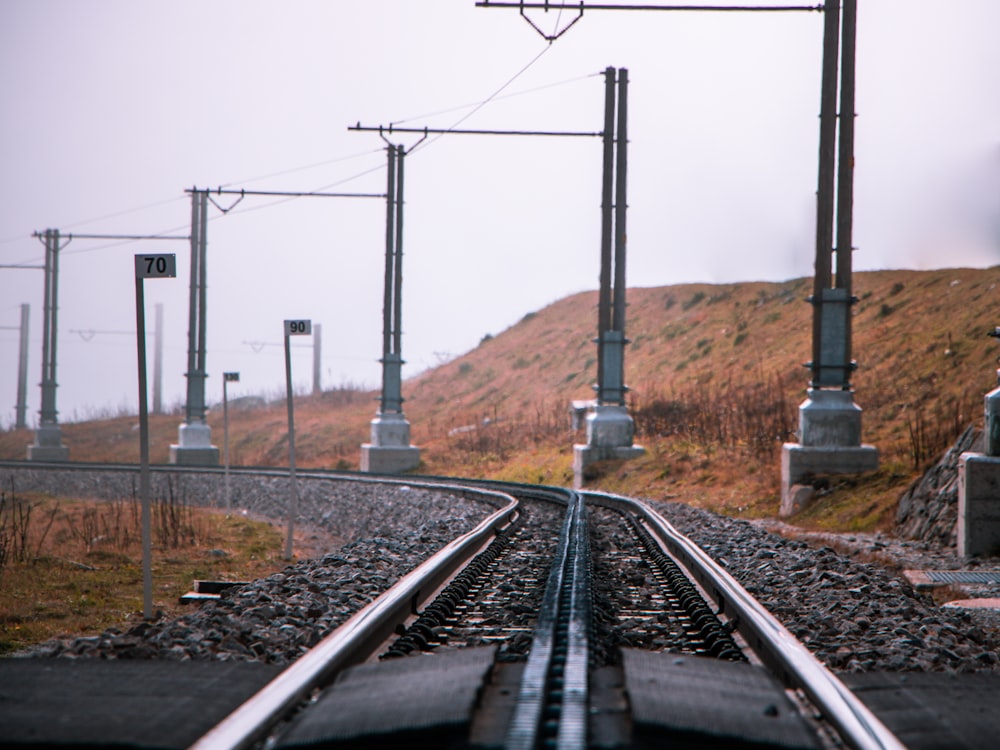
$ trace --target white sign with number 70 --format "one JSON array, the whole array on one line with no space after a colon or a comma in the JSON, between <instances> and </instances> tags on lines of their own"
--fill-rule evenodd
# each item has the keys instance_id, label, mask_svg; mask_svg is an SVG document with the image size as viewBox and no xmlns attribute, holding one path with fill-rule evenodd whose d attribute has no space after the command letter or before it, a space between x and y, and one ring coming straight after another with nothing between
<instances>
[{"instance_id":1,"label":"white sign with number 70","mask_svg":"<svg viewBox=\"0 0 1000 750\"><path fill-rule=\"evenodd\" d=\"M151 278L162 277L169 278L176 277L176 254L164 254L146 255L136 254L135 259L135 278Z\"/></svg>"}]
</instances>

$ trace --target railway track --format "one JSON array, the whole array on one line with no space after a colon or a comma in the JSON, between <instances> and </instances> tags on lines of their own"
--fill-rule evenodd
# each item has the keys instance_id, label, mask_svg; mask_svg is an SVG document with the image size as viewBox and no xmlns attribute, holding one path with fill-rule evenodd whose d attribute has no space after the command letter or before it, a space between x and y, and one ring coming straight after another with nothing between
<instances>
[{"instance_id":1,"label":"railway track","mask_svg":"<svg viewBox=\"0 0 1000 750\"><path fill-rule=\"evenodd\" d=\"M610 665L620 670L614 644L595 647L588 507L616 514L631 533L631 546L640 552L626 561L633 573L642 567L657 581L652 600L614 614L617 620L665 621L677 637L669 653L767 666L782 690L794 698L773 713L802 712L800 747L903 748L885 726L720 567L677 532L656 511L626 498L493 484L519 499L516 506L507 507L477 528L475 542L457 541L451 546L465 550L467 567L424 608L414 607L416 592L438 589L443 566L436 557L317 647L193 746L197 750L251 747L262 742L279 747L318 743L328 722L320 719L299 730L302 717L286 723L287 715L331 683L339 668L379 657L388 661L494 642L510 663L523 656L515 700L499 706L482 702L469 717L469 724L493 726L492 732L479 729L472 745L527 749L547 747L586 748L594 735L590 687L592 668ZM631 747L633 722L623 715L596 730L612 746ZM529 624L496 612L513 608L516 614L534 613L530 649L521 654ZM716 737L734 747L758 742L760 738ZM542 539L542 546L527 553L518 544L520 538ZM561 506L563 511L555 544L551 506ZM755 718L769 736L770 714L745 719L744 731ZM336 701L312 698L329 714L338 714ZM483 549L482 531L495 531L496 539ZM400 636L386 645L386 628L392 624ZM419 733L419 727L397 727L403 737ZM385 747L394 744L393 732L380 736ZM343 736L343 722L336 721L333 737ZM387 704L376 711L394 711L397 707ZM525 571L525 556L532 558L530 569ZM625 561L620 555L614 562L619 569ZM669 726L656 729L669 735ZM447 565L455 568L456 554Z\"/></svg>"},{"instance_id":2,"label":"railway track","mask_svg":"<svg viewBox=\"0 0 1000 750\"><path fill-rule=\"evenodd\" d=\"M406 484L490 495L496 510L472 530L451 542L287 668L194 743L193 748L400 746L543 748L650 747L667 740L675 746L900 748L904 746L869 709L709 556L680 534L651 507L628 498L525 485L412 478ZM464 706L456 712L443 705L439 694ZM460 683L463 687L440 691L438 684ZM702 696L715 694L716 705L704 705Z\"/></svg>"}]
</instances>

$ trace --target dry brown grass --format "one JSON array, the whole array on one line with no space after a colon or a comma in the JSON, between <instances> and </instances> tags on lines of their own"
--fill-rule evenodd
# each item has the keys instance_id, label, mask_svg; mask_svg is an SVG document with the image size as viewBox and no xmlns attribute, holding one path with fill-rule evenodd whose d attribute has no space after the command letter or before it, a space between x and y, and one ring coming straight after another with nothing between
<instances>
[{"instance_id":1,"label":"dry brown grass","mask_svg":"<svg viewBox=\"0 0 1000 750\"><path fill-rule=\"evenodd\" d=\"M804 398L809 372L801 365L811 357L811 279L797 279L782 283L692 284L629 290L627 373L644 458L594 467L592 487L638 496L667 497L746 517L774 515L778 507L780 445L797 426L797 407ZM881 471L861 478L833 478L817 504L795 521L809 527L836 530L875 530L891 526L896 499L918 472L947 447L967 424L981 420L982 395L994 386L997 343L985 335L997 321L992 317L1000 296L1000 268L855 273L854 355L861 365L855 376L856 400L864 410L864 440L880 449ZM592 398L595 364L596 291L571 296L525 317L461 357L406 381L403 386L413 443L422 449L421 473L571 484L572 444L584 438L569 429L569 401ZM296 400L297 463L303 467L356 469L375 409L374 394L342 389ZM284 404L230 412L231 458L236 465L286 465L287 449ZM73 460L137 462L138 452L135 418L63 425ZM151 420L152 461L166 463L169 443L175 442L180 415L155 416ZM0 458L22 458L31 433L0 433ZM214 436L222 435L221 409L208 415Z\"/></svg>"},{"instance_id":2,"label":"dry brown grass","mask_svg":"<svg viewBox=\"0 0 1000 750\"><path fill-rule=\"evenodd\" d=\"M124 629L142 618L143 590L140 512L135 499L110 501L59 499L39 494L16 494L7 490L0 501L0 544L8 553L0 566L0 656L51 638L97 634L110 627ZM176 616L185 608L177 600L197 579L240 581L262 577L285 567L281 530L261 521L204 509L172 507L167 500L154 504L152 571L154 609Z\"/></svg>"}]
</instances>

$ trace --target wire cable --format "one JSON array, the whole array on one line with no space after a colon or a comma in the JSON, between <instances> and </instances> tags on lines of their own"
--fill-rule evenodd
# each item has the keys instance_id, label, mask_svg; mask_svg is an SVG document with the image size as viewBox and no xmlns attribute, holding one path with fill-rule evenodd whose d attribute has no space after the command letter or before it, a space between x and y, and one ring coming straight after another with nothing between
<instances>
[{"instance_id":1,"label":"wire cable","mask_svg":"<svg viewBox=\"0 0 1000 750\"><path fill-rule=\"evenodd\" d=\"M494 96L491 101L501 101L542 91L578 82L602 75L602 72L597 72L547 84L511 93L504 96ZM467 109L482 105L486 101L478 101L431 112L416 116L391 121L390 126L401 125L416 120L420 120Z\"/></svg>"},{"instance_id":2,"label":"wire cable","mask_svg":"<svg viewBox=\"0 0 1000 750\"><path fill-rule=\"evenodd\" d=\"M297 172L313 169L362 157L374 153L380 153L382 149L377 148L355 153L350 155L326 160L307 165L285 169L256 177L221 184L220 187L227 188L236 185L249 184L274 177L283 176Z\"/></svg>"},{"instance_id":3,"label":"wire cable","mask_svg":"<svg viewBox=\"0 0 1000 750\"><path fill-rule=\"evenodd\" d=\"M548 44L544 48L502 85L488 97L477 105L468 113L459 119L447 129L454 129L470 118L494 100L506 89L528 70L537 63L539 59L548 52L552 45ZM412 155L413 151L424 150L433 143L440 139L445 134L440 134L427 140L423 141L411 151L408 155Z\"/></svg>"}]
</instances>

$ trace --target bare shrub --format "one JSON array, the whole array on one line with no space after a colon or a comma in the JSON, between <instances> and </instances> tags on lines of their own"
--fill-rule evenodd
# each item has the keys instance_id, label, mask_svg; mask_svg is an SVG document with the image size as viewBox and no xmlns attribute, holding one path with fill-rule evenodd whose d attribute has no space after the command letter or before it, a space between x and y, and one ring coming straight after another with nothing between
<instances>
[{"instance_id":1,"label":"bare shrub","mask_svg":"<svg viewBox=\"0 0 1000 750\"><path fill-rule=\"evenodd\" d=\"M176 497L173 481L168 480L168 493L166 498L161 497L153 499L152 510L153 533L158 543L165 547L176 549L188 544L194 544L199 536L195 515L184 497Z\"/></svg>"},{"instance_id":2,"label":"bare shrub","mask_svg":"<svg viewBox=\"0 0 1000 750\"><path fill-rule=\"evenodd\" d=\"M447 432L455 449L481 457L495 457L504 461L516 450L526 447L535 447L556 439L563 439L570 430L568 412L563 406L542 402L531 409L525 408L518 413L523 415L516 419L500 415L496 407L490 416L477 415L461 417Z\"/></svg>"},{"instance_id":3,"label":"bare shrub","mask_svg":"<svg viewBox=\"0 0 1000 750\"><path fill-rule=\"evenodd\" d=\"M797 421L795 410L787 401L781 377L775 376L754 382L726 383L720 386L692 386L673 396L656 393L633 399L633 412L637 434L644 436L678 436L700 443L743 449L755 457L767 458L772 456L777 447L792 436Z\"/></svg>"},{"instance_id":4,"label":"bare shrub","mask_svg":"<svg viewBox=\"0 0 1000 750\"><path fill-rule=\"evenodd\" d=\"M28 563L38 556L58 512L58 505L54 506L42 517L40 530L37 522L32 524L32 517L42 504L17 496L12 478L10 492L0 491L0 575L8 563Z\"/></svg>"},{"instance_id":5,"label":"bare shrub","mask_svg":"<svg viewBox=\"0 0 1000 750\"><path fill-rule=\"evenodd\" d=\"M907 411L906 424L909 441L909 453L914 471L925 469L929 463L935 460L953 444L969 423L971 415L967 394L963 393L961 397L948 397L932 402L930 412L922 405Z\"/></svg>"}]
</instances>

